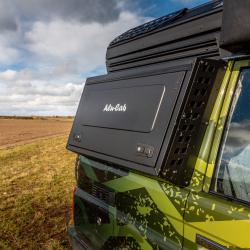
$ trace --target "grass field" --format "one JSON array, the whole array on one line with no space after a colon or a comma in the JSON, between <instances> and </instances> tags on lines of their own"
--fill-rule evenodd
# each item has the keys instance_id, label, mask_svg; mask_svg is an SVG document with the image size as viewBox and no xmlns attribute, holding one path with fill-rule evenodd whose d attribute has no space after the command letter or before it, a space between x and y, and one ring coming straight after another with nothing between
<instances>
[{"instance_id":1,"label":"grass field","mask_svg":"<svg viewBox=\"0 0 250 250\"><path fill-rule=\"evenodd\" d=\"M4 151L0 151L0 245L0 249L71 249L67 237L67 229L72 223L72 201L73 189L75 185L74 174L74 166L76 155L65 149L68 136L60 137L27 145Z\"/></svg>"}]
</instances>

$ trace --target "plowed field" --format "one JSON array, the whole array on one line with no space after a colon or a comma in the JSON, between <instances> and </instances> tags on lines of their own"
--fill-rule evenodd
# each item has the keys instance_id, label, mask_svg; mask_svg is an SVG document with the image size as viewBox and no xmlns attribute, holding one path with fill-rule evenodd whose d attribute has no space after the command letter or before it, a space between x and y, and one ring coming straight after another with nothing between
<instances>
[{"instance_id":1,"label":"plowed field","mask_svg":"<svg viewBox=\"0 0 250 250\"><path fill-rule=\"evenodd\" d=\"M8 120L0 120L0 151L10 149L19 146L32 143L57 137L69 134L73 123L65 121L64 122L54 121L40 121Z\"/></svg>"}]
</instances>

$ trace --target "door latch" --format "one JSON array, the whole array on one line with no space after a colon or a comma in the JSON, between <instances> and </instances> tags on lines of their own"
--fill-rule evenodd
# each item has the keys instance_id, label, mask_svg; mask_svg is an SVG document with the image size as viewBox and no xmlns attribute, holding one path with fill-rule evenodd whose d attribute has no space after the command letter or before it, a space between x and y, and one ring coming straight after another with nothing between
<instances>
[{"instance_id":1,"label":"door latch","mask_svg":"<svg viewBox=\"0 0 250 250\"><path fill-rule=\"evenodd\" d=\"M153 156L154 148L155 147L146 144L138 143L136 147L136 152L135 154L139 156L151 158Z\"/></svg>"}]
</instances>

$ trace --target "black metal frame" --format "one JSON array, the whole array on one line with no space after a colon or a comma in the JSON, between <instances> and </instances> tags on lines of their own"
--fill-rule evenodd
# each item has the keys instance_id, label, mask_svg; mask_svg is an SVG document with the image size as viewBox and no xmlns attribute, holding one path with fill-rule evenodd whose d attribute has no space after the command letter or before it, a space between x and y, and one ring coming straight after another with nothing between
<instances>
[{"instance_id":1,"label":"black metal frame","mask_svg":"<svg viewBox=\"0 0 250 250\"><path fill-rule=\"evenodd\" d=\"M164 169L163 168L162 176L164 179L176 184L183 186L189 185L193 171L198 155L201 144L204 137L205 133L216 98L218 94L222 76L224 76L225 70L225 66L222 62L213 60L203 59L197 61L190 79L190 89L182 108L183 112L180 113L179 118L179 122L177 122L176 131L172 139L172 143L168 150L169 152Z\"/></svg>"}]
</instances>

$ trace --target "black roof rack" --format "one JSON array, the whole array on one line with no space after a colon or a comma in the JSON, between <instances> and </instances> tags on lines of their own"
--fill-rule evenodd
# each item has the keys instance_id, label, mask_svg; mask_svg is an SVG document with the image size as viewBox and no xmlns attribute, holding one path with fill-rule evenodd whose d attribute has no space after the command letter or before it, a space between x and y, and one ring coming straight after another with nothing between
<instances>
[{"instance_id":1,"label":"black roof rack","mask_svg":"<svg viewBox=\"0 0 250 250\"><path fill-rule=\"evenodd\" d=\"M115 45L126 40L128 40L141 35L170 25L176 22L191 18L195 16L200 15L206 12L208 12L215 9L220 8L223 6L223 0L219 1L217 0L197 7L189 10L188 8L184 8L175 12L171 13L159 18L155 19L143 24L131 29L116 37L109 45L110 46Z\"/></svg>"},{"instance_id":2,"label":"black roof rack","mask_svg":"<svg viewBox=\"0 0 250 250\"><path fill-rule=\"evenodd\" d=\"M111 45L118 43L122 41L127 40L134 37L151 31L165 26L168 25L185 14L188 9L187 8L183 8L183 9L156 19L131 29L120 35L113 40L110 44Z\"/></svg>"}]
</instances>

